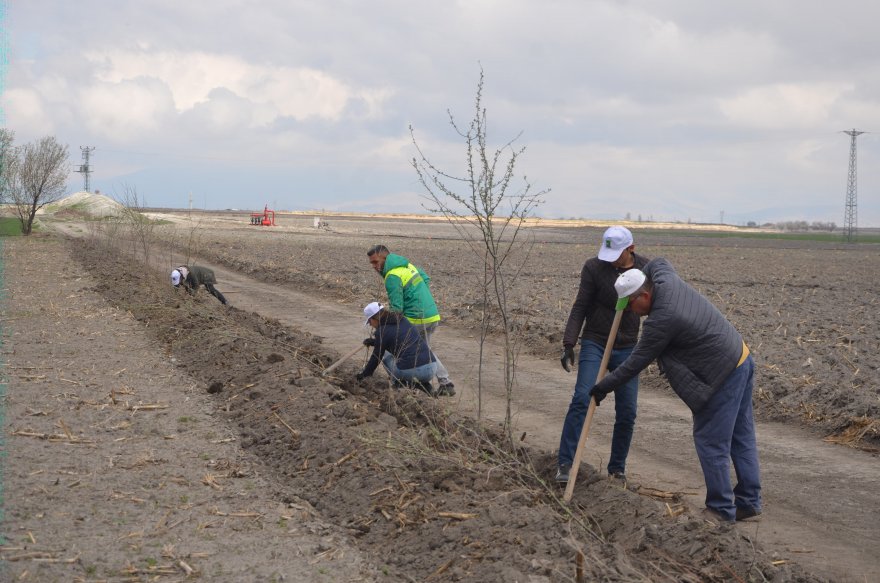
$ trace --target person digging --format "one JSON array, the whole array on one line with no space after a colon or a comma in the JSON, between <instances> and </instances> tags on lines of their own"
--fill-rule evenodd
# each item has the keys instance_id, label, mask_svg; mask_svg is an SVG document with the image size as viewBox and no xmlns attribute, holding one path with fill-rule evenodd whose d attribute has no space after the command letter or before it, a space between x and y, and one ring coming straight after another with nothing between
<instances>
[{"instance_id":1,"label":"person digging","mask_svg":"<svg viewBox=\"0 0 880 583\"><path fill-rule=\"evenodd\" d=\"M419 389L433 396L438 396L431 384L431 380L435 373L436 363L427 344L421 341L419 334L406 318L399 314L388 310L377 302L373 302L364 307L365 325L373 328L373 335L362 342L373 349L364 368L355 376L359 382L374 373L381 361L396 387L408 386Z\"/></svg>"},{"instance_id":2,"label":"person digging","mask_svg":"<svg viewBox=\"0 0 880 583\"><path fill-rule=\"evenodd\" d=\"M176 288L183 285L189 294L195 294L199 287L204 285L208 292L219 300L222 304L227 305L228 303L222 293L214 287L216 280L213 270L206 267L198 266L189 267L183 265L171 271L171 283Z\"/></svg>"},{"instance_id":3,"label":"person digging","mask_svg":"<svg viewBox=\"0 0 880 583\"><path fill-rule=\"evenodd\" d=\"M589 391L597 405L610 393L622 386L656 359L662 372L675 392L692 410L694 444L703 471L706 488L704 518L716 524L726 524L757 518L762 512L761 482L752 401L755 370L755 363L740 333L710 301L681 279L667 260L659 257L649 262L642 271L633 268L621 275L620 297L628 297L627 309L639 316L647 316L642 325L642 334L628 358ZM738 483L732 487L729 468L732 461Z\"/></svg>"},{"instance_id":4,"label":"person digging","mask_svg":"<svg viewBox=\"0 0 880 583\"><path fill-rule=\"evenodd\" d=\"M383 279L388 297L388 309L404 316L419 334L422 340L430 349L432 337L441 321L441 317L429 286L430 278L423 270L409 262L407 258L391 253L386 246L381 244L371 247L367 252L370 265ZM448 371L432 348L433 359L436 364L435 373L439 384L438 394L444 396L455 396L455 388Z\"/></svg>"}]
</instances>

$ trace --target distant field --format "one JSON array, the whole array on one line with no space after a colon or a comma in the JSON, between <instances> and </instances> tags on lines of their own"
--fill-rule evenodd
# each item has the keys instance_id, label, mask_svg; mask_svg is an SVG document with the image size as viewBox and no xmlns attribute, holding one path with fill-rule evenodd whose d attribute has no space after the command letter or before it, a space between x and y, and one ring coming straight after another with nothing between
<instances>
[{"instance_id":1,"label":"distant field","mask_svg":"<svg viewBox=\"0 0 880 583\"><path fill-rule=\"evenodd\" d=\"M806 231L790 232L758 227L742 227L733 225L659 222L607 221L580 219L562 219L530 218L524 225L530 230L558 229L573 230L600 230L611 224L625 225L638 235L656 237L732 238L743 239L813 242L836 244L846 243L842 231ZM349 213L320 211L276 211L277 225L281 227L299 226L309 228L314 217L318 217L335 224L339 221L350 222L368 221L442 225L449 223L439 215ZM247 223L248 212L240 210L208 211L197 209L191 211L162 208L148 208L144 211L178 218L174 222L189 220L202 223L206 220ZM880 229L874 228L859 229L855 243L880 244Z\"/></svg>"}]
</instances>

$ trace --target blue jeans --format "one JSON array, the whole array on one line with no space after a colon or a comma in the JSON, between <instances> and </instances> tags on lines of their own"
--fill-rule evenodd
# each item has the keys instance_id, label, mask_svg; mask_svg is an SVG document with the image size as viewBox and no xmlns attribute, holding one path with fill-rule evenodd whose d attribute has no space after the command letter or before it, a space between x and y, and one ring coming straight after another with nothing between
<instances>
[{"instance_id":1,"label":"blue jeans","mask_svg":"<svg viewBox=\"0 0 880 583\"><path fill-rule=\"evenodd\" d=\"M439 321L426 324L413 324L422 339L423 339L430 349L431 343L431 337L436 330L439 324ZM449 378L449 374L447 370L435 353L432 352L436 365L435 371L439 384L443 385L451 382Z\"/></svg>"},{"instance_id":2,"label":"blue jeans","mask_svg":"<svg viewBox=\"0 0 880 583\"><path fill-rule=\"evenodd\" d=\"M416 380L427 383L431 381L435 373L436 363L432 362L424 365L409 369L402 370L398 368L394 357L390 352L386 351L383 356L382 363L389 375L394 380L405 382Z\"/></svg>"},{"instance_id":3,"label":"blue jeans","mask_svg":"<svg viewBox=\"0 0 880 583\"><path fill-rule=\"evenodd\" d=\"M736 507L760 511L762 506L760 476L752 403L755 361L750 356L729 375L722 386L701 410L693 416L693 433L695 446L703 471L707 492L705 505L730 520L735 520ZM731 459L737 476L737 485L731 488L730 469Z\"/></svg>"},{"instance_id":4,"label":"blue jeans","mask_svg":"<svg viewBox=\"0 0 880 583\"><path fill-rule=\"evenodd\" d=\"M601 363L604 347L593 341L581 340L577 378L574 393L564 423L559 448L558 461L559 465L571 465L574 458L590 399L589 392L595 384ZM632 439L637 409L638 377L636 376L613 393L616 414L611 447L611 452L607 467L609 473L625 473L626 460ZM608 366L609 373L624 362L634 348L630 347L612 351Z\"/></svg>"}]
</instances>

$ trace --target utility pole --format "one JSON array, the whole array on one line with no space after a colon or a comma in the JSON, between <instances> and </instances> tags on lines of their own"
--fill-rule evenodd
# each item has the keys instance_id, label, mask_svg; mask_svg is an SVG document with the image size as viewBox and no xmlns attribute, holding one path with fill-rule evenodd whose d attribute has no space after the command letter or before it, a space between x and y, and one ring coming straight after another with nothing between
<instances>
[{"instance_id":1,"label":"utility pole","mask_svg":"<svg viewBox=\"0 0 880 583\"><path fill-rule=\"evenodd\" d=\"M847 242L853 242L857 234L857 149L856 137L866 132L855 130L842 131L851 136L847 189L843 230L844 236Z\"/></svg>"},{"instance_id":2,"label":"utility pole","mask_svg":"<svg viewBox=\"0 0 880 583\"><path fill-rule=\"evenodd\" d=\"M91 152L95 150L95 147L85 147L81 146L83 163L76 172L84 175L84 191L91 192L90 185L90 174L92 171L89 162Z\"/></svg>"}]
</instances>

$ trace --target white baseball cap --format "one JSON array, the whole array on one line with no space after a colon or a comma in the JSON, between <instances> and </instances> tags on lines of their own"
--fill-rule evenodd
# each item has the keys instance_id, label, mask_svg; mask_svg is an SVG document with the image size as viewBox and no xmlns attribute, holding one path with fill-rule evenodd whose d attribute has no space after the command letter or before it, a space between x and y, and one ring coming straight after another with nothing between
<instances>
[{"instance_id":1,"label":"white baseball cap","mask_svg":"<svg viewBox=\"0 0 880 583\"><path fill-rule=\"evenodd\" d=\"M615 282L614 286L619 298L628 297L640 289L646 280L645 274L640 269L630 269L619 275Z\"/></svg>"},{"instance_id":2,"label":"white baseball cap","mask_svg":"<svg viewBox=\"0 0 880 583\"><path fill-rule=\"evenodd\" d=\"M180 284L181 276L181 272L176 269L171 272L171 282L173 286L177 286Z\"/></svg>"},{"instance_id":3,"label":"white baseball cap","mask_svg":"<svg viewBox=\"0 0 880 583\"><path fill-rule=\"evenodd\" d=\"M602 244L598 252L598 258L603 261L610 262L616 261L620 256L623 250L633 244L633 238L632 234L627 228L620 226L612 226L607 229L603 235Z\"/></svg>"},{"instance_id":4,"label":"white baseball cap","mask_svg":"<svg viewBox=\"0 0 880 583\"><path fill-rule=\"evenodd\" d=\"M363 311L366 319L364 323L364 327L368 325L370 319L380 312L383 308L383 306L377 302L372 302L365 307Z\"/></svg>"}]
</instances>

